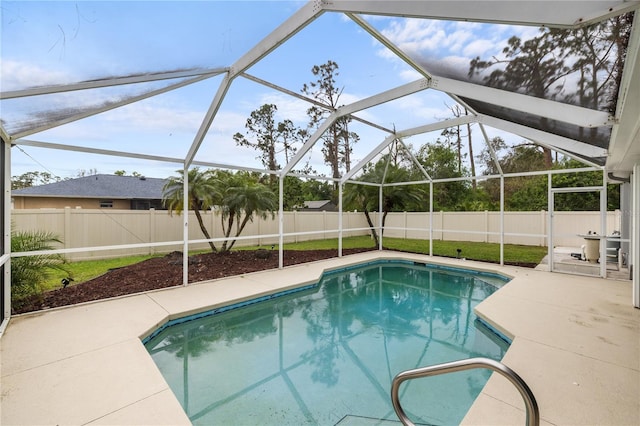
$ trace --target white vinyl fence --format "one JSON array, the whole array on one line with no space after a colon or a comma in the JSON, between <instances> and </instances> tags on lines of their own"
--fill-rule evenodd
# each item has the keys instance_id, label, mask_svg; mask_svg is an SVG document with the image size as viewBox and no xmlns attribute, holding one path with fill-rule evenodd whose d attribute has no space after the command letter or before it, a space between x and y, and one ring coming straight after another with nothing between
<instances>
[{"instance_id":1,"label":"white vinyl fence","mask_svg":"<svg viewBox=\"0 0 640 426\"><path fill-rule=\"evenodd\" d=\"M116 257L138 254L164 253L182 249L183 220L181 215L171 215L166 211L63 209L38 209L12 210L12 223L15 230L48 231L59 237L63 243L59 248L78 250L65 256L70 260L80 260ZM433 212L433 238L437 240L500 242L500 212ZM284 243L338 237L339 212L284 212ZM547 246L547 211L534 212L504 212L504 243ZM554 212L554 245L560 246L580 247L585 241L577 235L600 230L600 212ZM430 213L406 212L387 214L384 236L389 237L429 240ZM235 246L259 245L268 246L278 243L278 215L264 220L256 218L245 227ZM343 237L369 234L368 225L363 212L342 212ZM194 213L190 213L189 224L190 251L209 248L203 236ZM219 213L208 211L201 215L212 238L224 238ZM620 212L616 211L607 214L607 235L619 229ZM129 245L133 247L83 252L80 248ZM379 226L379 216L375 212L371 216L375 227ZM223 242L215 241L218 248Z\"/></svg>"}]
</instances>

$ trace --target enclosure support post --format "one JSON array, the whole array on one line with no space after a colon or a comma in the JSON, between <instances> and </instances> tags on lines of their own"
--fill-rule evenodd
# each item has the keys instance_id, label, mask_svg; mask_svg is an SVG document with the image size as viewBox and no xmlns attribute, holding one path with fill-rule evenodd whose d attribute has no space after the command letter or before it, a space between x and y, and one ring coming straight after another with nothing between
<instances>
[{"instance_id":1,"label":"enclosure support post","mask_svg":"<svg viewBox=\"0 0 640 426\"><path fill-rule=\"evenodd\" d=\"M600 191L600 208L601 234L602 238L600 240L600 276L605 279L607 275L607 237L607 182L606 171L603 167L602 174L602 188Z\"/></svg>"},{"instance_id":2,"label":"enclosure support post","mask_svg":"<svg viewBox=\"0 0 640 426\"><path fill-rule=\"evenodd\" d=\"M433 256L433 181L431 180L429 184L429 221L429 256Z\"/></svg>"},{"instance_id":3,"label":"enclosure support post","mask_svg":"<svg viewBox=\"0 0 640 426\"><path fill-rule=\"evenodd\" d=\"M501 174L500 179L500 265L503 266L504 264L504 175Z\"/></svg>"},{"instance_id":4,"label":"enclosure support post","mask_svg":"<svg viewBox=\"0 0 640 426\"><path fill-rule=\"evenodd\" d=\"M188 166L185 162L183 170L183 263L183 278L182 282L185 287L188 283L188 252L189 230L189 220L188 222L189 214L189 185Z\"/></svg>"},{"instance_id":5,"label":"enclosure support post","mask_svg":"<svg viewBox=\"0 0 640 426\"><path fill-rule=\"evenodd\" d=\"M553 228L554 206L554 192L552 189L552 177L550 171L547 175L548 184L547 182L548 190L548 211L547 232L548 262L549 271L553 272L554 268L553 249Z\"/></svg>"},{"instance_id":6,"label":"enclosure support post","mask_svg":"<svg viewBox=\"0 0 640 426\"><path fill-rule=\"evenodd\" d=\"M342 257L342 250L343 228L343 184L339 181L338 188L338 192L339 196L338 201L338 210L339 214L338 219L338 228L339 232L338 239L338 257Z\"/></svg>"},{"instance_id":7,"label":"enclosure support post","mask_svg":"<svg viewBox=\"0 0 640 426\"><path fill-rule=\"evenodd\" d=\"M279 177L279 208L278 219L279 217L278 232L279 243L278 254L279 258L278 263L278 268L281 269L283 268L283 248L284 240L283 236L284 228L284 217L283 206L284 180L285 174L281 174Z\"/></svg>"},{"instance_id":8,"label":"enclosure support post","mask_svg":"<svg viewBox=\"0 0 640 426\"><path fill-rule=\"evenodd\" d=\"M11 145L9 140L2 137L2 146L0 152L0 162L3 172L0 176L0 186L3 192L0 201L0 208L2 212L2 219L0 222L0 228L2 235L2 245L0 249L0 336L1 336L11 315L11 262L10 258L11 252L11 153Z\"/></svg>"},{"instance_id":9,"label":"enclosure support post","mask_svg":"<svg viewBox=\"0 0 640 426\"><path fill-rule=\"evenodd\" d=\"M631 231L630 251L627 262L632 274L633 300L633 306L640 309L640 163L635 163L631 176L632 199L631 208L631 225L632 233Z\"/></svg>"},{"instance_id":10,"label":"enclosure support post","mask_svg":"<svg viewBox=\"0 0 640 426\"><path fill-rule=\"evenodd\" d=\"M378 234L379 240L378 249L382 251L383 243L383 223L382 225L383 217L383 184L380 184L379 189L379 210L378 208L379 214L378 222L379 224L379 230Z\"/></svg>"}]
</instances>

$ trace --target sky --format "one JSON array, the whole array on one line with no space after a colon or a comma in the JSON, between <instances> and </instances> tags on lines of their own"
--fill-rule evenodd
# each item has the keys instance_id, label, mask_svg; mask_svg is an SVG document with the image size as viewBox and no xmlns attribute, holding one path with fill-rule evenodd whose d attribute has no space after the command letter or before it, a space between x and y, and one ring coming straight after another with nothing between
<instances>
[{"instance_id":1,"label":"sky","mask_svg":"<svg viewBox=\"0 0 640 426\"><path fill-rule=\"evenodd\" d=\"M24 2L1 2L0 86L3 92L32 87L61 84L124 75L190 68L229 67L305 3L296 1L198 1ZM346 104L421 78L417 72L386 49L350 19L339 13L325 13L246 72L299 94L303 84L316 80L310 69L331 60L340 65L335 84L343 90L339 103ZM185 157L223 77L218 76L166 94L24 137L31 140L176 158ZM526 37L537 34L538 28L366 16L366 20L397 45L438 73L465 75L471 58L497 56L511 35ZM267 102L278 106L277 120L291 119L298 126L306 125L308 103L240 77L234 80L195 158L202 161L262 168L254 150L234 145L233 133L246 133L245 122L252 112ZM62 179L75 177L84 171L111 174L118 170L161 178L175 175L179 164L20 146L12 148L12 177L31 171L47 172ZM1 118L10 132L43 112L90 108L108 101L163 87L166 83L148 83L0 101ZM387 128L402 130L452 117L450 109L456 102L438 91L428 90L362 112L357 115ZM354 121L350 129L361 136L352 156L354 165L385 139L385 133ZM322 161L321 147L317 144L304 159L320 174L331 174ZM439 131L405 140L415 148L438 138ZM489 137L500 136L517 143L520 139L489 129ZM483 148L479 132L474 137L476 154Z\"/></svg>"}]
</instances>

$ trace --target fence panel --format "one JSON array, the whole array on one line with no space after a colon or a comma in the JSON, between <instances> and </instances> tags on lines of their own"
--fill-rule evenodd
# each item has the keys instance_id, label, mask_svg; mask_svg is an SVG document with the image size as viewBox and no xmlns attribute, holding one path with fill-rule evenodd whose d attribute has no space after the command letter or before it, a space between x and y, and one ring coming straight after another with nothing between
<instances>
[{"instance_id":1,"label":"fence panel","mask_svg":"<svg viewBox=\"0 0 640 426\"><path fill-rule=\"evenodd\" d=\"M183 215L170 215L167 211L98 210L65 208L61 209L12 210L12 222L15 229L52 232L63 240L62 248L76 248L131 244L181 241L183 237ZM476 241L498 243L500 239L500 212L433 212L433 238L457 241ZM284 233L296 235L285 235L284 242L292 242L330 238L336 238L339 221L339 212L284 212ZM505 243L545 246L548 215L545 211L533 212L504 212L504 228L505 234ZM561 246L580 247L585 241L578 235L600 230L600 212L556 212L554 218L554 243ZM387 214L384 237L429 239L429 212L398 212ZM279 220L276 216L263 219L256 217L246 225L236 246L278 244L278 237L261 237L261 235L277 235L279 231ZM76 253L66 256L71 260L112 257L136 254L164 253L175 250L182 250L182 243L173 245L153 247L134 247L123 249ZM368 230L350 230L368 228L365 216L362 212L343 212L342 220L344 237L369 234ZM207 211L201 213L204 225L212 238L223 238L224 234L219 212ZM190 211L188 236L191 241L205 239L194 213ZM620 229L620 212L607 213L607 235ZM190 243L190 250L208 250L208 243ZM376 228L379 224L379 213L371 213L371 218ZM297 235L305 232L313 232L306 235ZM235 224L232 235L236 232Z\"/></svg>"}]
</instances>

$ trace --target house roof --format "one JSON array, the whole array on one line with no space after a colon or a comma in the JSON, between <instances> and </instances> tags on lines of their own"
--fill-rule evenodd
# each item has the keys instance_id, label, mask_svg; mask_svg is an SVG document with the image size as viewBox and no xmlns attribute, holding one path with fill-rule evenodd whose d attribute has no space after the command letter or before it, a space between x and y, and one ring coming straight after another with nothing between
<instances>
[{"instance_id":1,"label":"house roof","mask_svg":"<svg viewBox=\"0 0 640 426\"><path fill-rule=\"evenodd\" d=\"M329 206L332 210L335 209L335 205L329 200L314 200L312 201L305 201L304 204L304 208L306 209L310 209L319 210L325 208Z\"/></svg>"},{"instance_id":2,"label":"house roof","mask_svg":"<svg viewBox=\"0 0 640 426\"><path fill-rule=\"evenodd\" d=\"M105 174L98 174L37 186L12 191L12 196L37 197L62 197L85 198L132 199L161 199L166 179L111 175Z\"/></svg>"}]
</instances>

